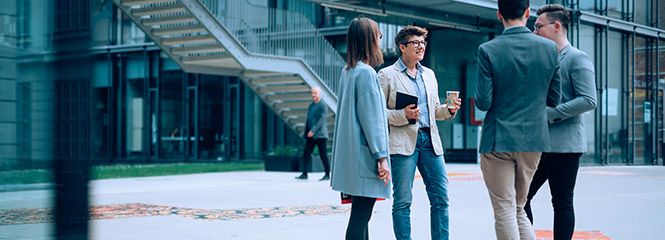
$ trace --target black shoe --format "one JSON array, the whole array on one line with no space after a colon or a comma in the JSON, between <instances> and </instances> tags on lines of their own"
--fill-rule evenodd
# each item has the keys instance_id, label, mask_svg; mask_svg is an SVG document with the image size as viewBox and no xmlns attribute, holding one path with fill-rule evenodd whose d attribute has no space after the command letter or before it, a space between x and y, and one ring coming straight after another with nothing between
<instances>
[{"instance_id":1,"label":"black shoe","mask_svg":"<svg viewBox=\"0 0 665 240\"><path fill-rule=\"evenodd\" d=\"M302 180L307 180L308 178L308 176L304 174L300 174L302 175L295 177L295 179Z\"/></svg>"},{"instance_id":2,"label":"black shoe","mask_svg":"<svg viewBox=\"0 0 665 240\"><path fill-rule=\"evenodd\" d=\"M330 179L330 176L327 174L323 176L319 181L325 181Z\"/></svg>"}]
</instances>

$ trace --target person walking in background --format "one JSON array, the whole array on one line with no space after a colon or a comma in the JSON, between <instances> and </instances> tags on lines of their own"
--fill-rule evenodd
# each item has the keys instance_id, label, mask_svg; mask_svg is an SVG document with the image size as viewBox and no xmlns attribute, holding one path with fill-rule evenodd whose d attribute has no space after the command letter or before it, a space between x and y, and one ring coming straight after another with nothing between
<instances>
[{"instance_id":1,"label":"person walking in background","mask_svg":"<svg viewBox=\"0 0 665 240\"><path fill-rule=\"evenodd\" d=\"M497 16L504 26L503 34L479 46L477 54L478 62L478 84L475 96L475 103L479 110L487 111L483 124L479 149L481 156L480 166L484 181L488 190L494 213L496 238L500 240L513 239L536 239L535 232L524 211L529 185L539 162L541 153L551 150L549 137L546 106L555 107L560 101L561 84L559 78L559 65L556 43L537 36L525 27L530 11L528 0L499 0Z\"/></svg>"},{"instance_id":2,"label":"person walking in background","mask_svg":"<svg viewBox=\"0 0 665 240\"><path fill-rule=\"evenodd\" d=\"M331 178L331 185L333 190L350 195L352 200L351 214L346 232L346 240L369 240L368 225L376 198L390 198L390 162L388 148L388 132L385 101L374 68L384 62L379 43L382 35L376 22L366 17L353 18L350 24L347 35L347 64L342 72L339 84L337 112L333 145L333 156Z\"/></svg>"},{"instance_id":3,"label":"person walking in background","mask_svg":"<svg viewBox=\"0 0 665 240\"><path fill-rule=\"evenodd\" d=\"M461 103L458 98L449 109L448 105L441 105L438 96L438 82L432 70L419 64L423 58L427 44L425 40L428 33L426 29L415 26L406 26L395 36L395 43L399 48L401 56L394 64L380 70L378 75L388 108L388 120L390 131L390 153L394 192L394 198L392 211L393 229L397 240L411 239L410 208L412 201L412 190L416 167L421 173L426 189L430 203L431 239L449 239L449 216L448 212L449 200L447 192L448 181L443 156L443 151L436 120L445 120L453 118ZM402 109L395 109L397 92L418 96L418 103L410 105ZM409 124L410 120L417 124Z\"/></svg>"},{"instance_id":4,"label":"person walking in background","mask_svg":"<svg viewBox=\"0 0 665 240\"><path fill-rule=\"evenodd\" d=\"M310 168L312 160L311 155L315 146L318 147L319 155L324 167L325 175L319 180L321 181L329 179L329 175L330 169L327 151L328 130L327 127L327 108L324 103L321 102L321 89L317 87L313 87L311 90L311 94L313 102L309 105L307 118L304 132L305 144L304 152L301 161L302 174L295 178L303 180L308 179L308 172Z\"/></svg>"},{"instance_id":5,"label":"person walking in background","mask_svg":"<svg viewBox=\"0 0 665 240\"><path fill-rule=\"evenodd\" d=\"M550 4L541 7L537 12L538 16L533 31L540 36L554 41L557 45L562 89L562 99L561 104L547 110L551 147L550 151L542 154L539 164L529 188L525 210L529 219L533 224L533 216L530 205L531 200L543 184L548 181L554 213L554 223L553 232L555 240L572 239L575 225L575 217L573 203L574 189L581 156L587 151L586 136L582 114L592 110L596 107L596 95L595 76L593 64L585 53L570 45L566 35L571 19L570 13L564 6L557 4Z\"/></svg>"}]
</instances>

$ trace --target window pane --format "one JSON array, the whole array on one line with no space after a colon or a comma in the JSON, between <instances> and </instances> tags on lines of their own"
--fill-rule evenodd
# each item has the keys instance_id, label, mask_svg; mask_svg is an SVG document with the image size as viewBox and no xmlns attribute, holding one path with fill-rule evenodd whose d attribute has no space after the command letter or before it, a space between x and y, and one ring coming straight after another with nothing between
<instances>
[{"instance_id":1,"label":"window pane","mask_svg":"<svg viewBox=\"0 0 665 240\"><path fill-rule=\"evenodd\" d=\"M650 15L647 10L648 10L648 4L652 1L650 0L633 0L635 9L634 10L634 18L635 16L634 22L637 23L645 25L649 25L649 19Z\"/></svg>"},{"instance_id":2,"label":"window pane","mask_svg":"<svg viewBox=\"0 0 665 240\"><path fill-rule=\"evenodd\" d=\"M599 13L607 8L607 15L611 17L621 19L621 14L626 11L627 6L622 5L622 0L607 0L607 6L605 6L605 1L589 0L579 0L579 9L585 11L593 13Z\"/></svg>"},{"instance_id":3,"label":"window pane","mask_svg":"<svg viewBox=\"0 0 665 240\"><path fill-rule=\"evenodd\" d=\"M594 120L595 116L593 111L583 114L583 119L585 127L587 137L587 148L588 152L583 155L581 162L584 164L596 164L594 159L595 157L595 136L596 126ZM584 52L590 57L591 61L595 63L595 48L594 27L587 25L580 25L579 30L579 45L577 46L580 50ZM597 109L595 111L598 111L598 107Z\"/></svg>"},{"instance_id":4,"label":"window pane","mask_svg":"<svg viewBox=\"0 0 665 240\"><path fill-rule=\"evenodd\" d=\"M658 81L658 107L656 112L658 115L658 126L656 127L658 130L658 144L657 144L659 156L659 164L665 165L665 152L665 120L664 116L665 104L665 96L664 98L665 90L665 71L665 51L663 50L665 46L665 40L660 41L658 53L658 73L659 73L657 77ZM662 8L660 9L665 9L665 4L661 4ZM661 11L664 15L665 12Z\"/></svg>"},{"instance_id":5,"label":"window pane","mask_svg":"<svg viewBox=\"0 0 665 240\"><path fill-rule=\"evenodd\" d=\"M138 160L143 161L143 151L148 146L144 146L144 133L144 118L144 108L148 107L146 103L145 94L145 60L142 54L132 54L126 56L125 67L125 77L121 79L125 81L124 86L125 93L123 94L125 98L123 102L126 115L123 117L124 125L124 140L123 142L125 146L127 159L131 161Z\"/></svg>"},{"instance_id":6,"label":"window pane","mask_svg":"<svg viewBox=\"0 0 665 240\"><path fill-rule=\"evenodd\" d=\"M162 73L160 87L160 127L159 133L161 144L161 151L160 155L165 158L174 158L172 159L182 158L184 154L184 137L185 135L183 109L183 75L182 71L167 71Z\"/></svg>"},{"instance_id":7,"label":"window pane","mask_svg":"<svg viewBox=\"0 0 665 240\"><path fill-rule=\"evenodd\" d=\"M633 94L635 99L633 125L634 123L634 132L631 132L631 138L634 134L634 164L644 164L648 161L645 157L645 151L650 151L649 131L647 124L650 120L651 109L649 108L651 103L647 100L650 94L647 88L648 68L648 62L651 52L648 48L647 39L639 37L635 41L635 46L633 55L635 63L634 74L635 81L634 85L635 91ZM646 106L649 110L644 109Z\"/></svg>"},{"instance_id":8,"label":"window pane","mask_svg":"<svg viewBox=\"0 0 665 240\"><path fill-rule=\"evenodd\" d=\"M602 102L604 103L602 115L606 118L607 129L606 136L602 136L607 140L609 163L623 163L626 159L625 155L626 151L625 147L627 138L627 130L624 126L624 119L622 115L624 98L622 80L622 64L622 53L623 49L622 44L621 34L617 32L610 32L608 36L608 42L606 59L608 68L607 72L608 88L604 89Z\"/></svg>"}]
</instances>

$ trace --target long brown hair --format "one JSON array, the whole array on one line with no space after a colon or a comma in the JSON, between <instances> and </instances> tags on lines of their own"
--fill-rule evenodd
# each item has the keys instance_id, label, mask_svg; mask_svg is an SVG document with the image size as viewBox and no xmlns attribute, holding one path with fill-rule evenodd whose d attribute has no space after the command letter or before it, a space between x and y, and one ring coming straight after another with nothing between
<instances>
[{"instance_id":1,"label":"long brown hair","mask_svg":"<svg viewBox=\"0 0 665 240\"><path fill-rule=\"evenodd\" d=\"M381 65L383 62L383 57L379 43L379 35L381 34L378 28L378 24L374 21L366 17L356 17L351 22L347 34L347 57L346 55L347 64L346 69L354 68L358 62L368 60L370 66L375 67Z\"/></svg>"}]
</instances>

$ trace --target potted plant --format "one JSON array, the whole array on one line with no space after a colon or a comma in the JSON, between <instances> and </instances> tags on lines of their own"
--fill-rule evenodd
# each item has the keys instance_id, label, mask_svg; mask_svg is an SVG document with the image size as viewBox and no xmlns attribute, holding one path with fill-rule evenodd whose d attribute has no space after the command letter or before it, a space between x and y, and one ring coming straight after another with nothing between
<instances>
[{"instance_id":1,"label":"potted plant","mask_svg":"<svg viewBox=\"0 0 665 240\"><path fill-rule=\"evenodd\" d=\"M298 148L291 146L275 146L271 151L267 152L264 158L264 165L266 171L288 171L295 172L299 171L299 164L301 156Z\"/></svg>"}]
</instances>

